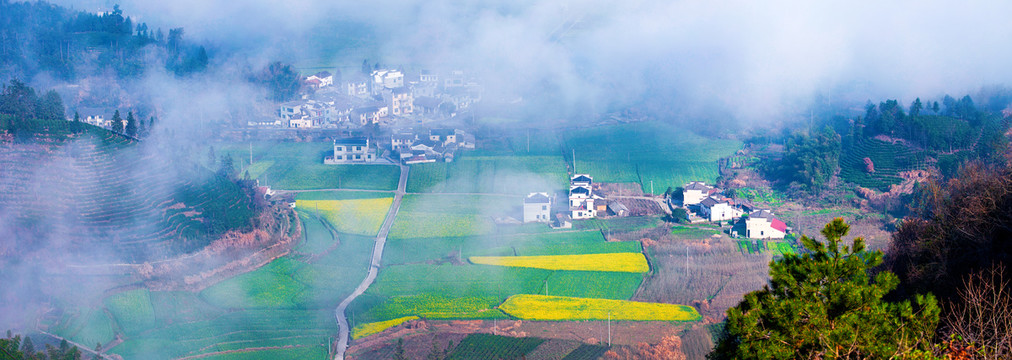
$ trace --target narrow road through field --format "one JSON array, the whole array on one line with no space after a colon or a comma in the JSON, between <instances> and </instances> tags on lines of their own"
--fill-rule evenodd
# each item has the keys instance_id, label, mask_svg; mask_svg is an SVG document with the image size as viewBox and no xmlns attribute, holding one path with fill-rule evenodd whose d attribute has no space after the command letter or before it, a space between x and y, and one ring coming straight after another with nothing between
<instances>
[{"instance_id":1,"label":"narrow road through field","mask_svg":"<svg viewBox=\"0 0 1012 360\"><path fill-rule=\"evenodd\" d=\"M345 352L348 346L350 339L350 329L345 313L347 308L353 300L364 293L373 282L377 276L385 243L390 229L399 210L405 192L408 175L409 167L404 165L399 165L401 170L398 186L393 201L386 217L378 233L375 244L370 267L366 277L355 290L336 307L335 314L339 329L339 337L336 352L334 359L339 360L343 360Z\"/></svg>"}]
</instances>

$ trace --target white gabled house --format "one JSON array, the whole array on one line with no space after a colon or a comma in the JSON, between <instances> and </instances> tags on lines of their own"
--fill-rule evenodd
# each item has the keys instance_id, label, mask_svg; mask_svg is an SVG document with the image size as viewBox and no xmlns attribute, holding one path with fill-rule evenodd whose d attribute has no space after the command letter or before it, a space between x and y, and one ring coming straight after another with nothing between
<instances>
[{"instance_id":1,"label":"white gabled house","mask_svg":"<svg viewBox=\"0 0 1012 360\"><path fill-rule=\"evenodd\" d=\"M595 206L595 197L593 194L593 178L586 174L576 174L571 179L571 183L569 197L570 210L572 219L585 219L597 217L597 210Z\"/></svg>"},{"instance_id":2,"label":"white gabled house","mask_svg":"<svg viewBox=\"0 0 1012 360\"><path fill-rule=\"evenodd\" d=\"M699 202L700 214L701 216L709 221L713 222L733 219L742 216L743 212L732 204L730 200L722 197L708 197Z\"/></svg>"},{"instance_id":3,"label":"white gabled house","mask_svg":"<svg viewBox=\"0 0 1012 360\"><path fill-rule=\"evenodd\" d=\"M342 164L369 163L376 161L376 152L371 148L369 139L362 137L352 137L350 138L340 138L334 140L333 152L333 156L325 158L325 164Z\"/></svg>"},{"instance_id":4,"label":"white gabled house","mask_svg":"<svg viewBox=\"0 0 1012 360\"><path fill-rule=\"evenodd\" d=\"M550 221L550 214L552 205L551 196L547 193L540 192L536 193L531 193L524 199L523 212L523 223L536 222L544 222L546 223Z\"/></svg>"},{"instance_id":5,"label":"white gabled house","mask_svg":"<svg viewBox=\"0 0 1012 360\"><path fill-rule=\"evenodd\" d=\"M772 212L768 210L758 210L751 213L746 220L746 237L754 239L780 239L784 238L787 232L787 227L784 222L776 218Z\"/></svg>"},{"instance_id":6,"label":"white gabled house","mask_svg":"<svg viewBox=\"0 0 1012 360\"><path fill-rule=\"evenodd\" d=\"M705 184L704 182L694 181L683 186L682 196L683 194L683 206L700 204L705 199L709 197L714 188Z\"/></svg>"}]
</instances>

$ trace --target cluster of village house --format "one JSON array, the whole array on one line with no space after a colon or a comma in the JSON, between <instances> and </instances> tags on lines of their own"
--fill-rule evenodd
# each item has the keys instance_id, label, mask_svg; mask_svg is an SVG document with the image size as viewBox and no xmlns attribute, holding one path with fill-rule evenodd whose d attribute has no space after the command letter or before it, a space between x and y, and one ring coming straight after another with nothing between
<instances>
[{"instance_id":1,"label":"cluster of village house","mask_svg":"<svg viewBox=\"0 0 1012 360\"><path fill-rule=\"evenodd\" d=\"M473 135L458 129L446 128L439 128L425 131L412 132L408 131L397 132L390 136L389 148L392 159L396 159L406 164L429 163L439 161L452 162L457 151L461 149L475 149L475 139ZM364 137L335 138L333 145L333 155L325 158L324 163L329 164L342 164L371 163L381 158L380 153L383 149L368 138Z\"/></svg>"},{"instance_id":2,"label":"cluster of village house","mask_svg":"<svg viewBox=\"0 0 1012 360\"><path fill-rule=\"evenodd\" d=\"M248 126L276 128L348 128L378 123L396 118L433 119L451 117L460 111L466 110L481 99L482 87L476 79L461 70L453 70L440 75L428 70L413 73L394 69L377 69L368 76L359 72L336 84L334 75L326 71L320 72L304 78L303 83L308 91L302 92L300 99L279 104L275 115L248 121ZM105 128L113 128L112 119L113 108L76 108L82 121Z\"/></svg>"},{"instance_id":3,"label":"cluster of village house","mask_svg":"<svg viewBox=\"0 0 1012 360\"><path fill-rule=\"evenodd\" d=\"M738 236L743 235L748 238L759 239L777 239L784 238L788 231L786 224L775 217L771 210L765 209L757 209L746 201L731 199L724 196L722 190L708 185L702 182L691 182L683 186L683 200L682 205L704 221L716 222L737 220L738 224L744 222L744 234L739 234L732 228L732 236Z\"/></svg>"},{"instance_id":4,"label":"cluster of village house","mask_svg":"<svg viewBox=\"0 0 1012 360\"><path fill-rule=\"evenodd\" d=\"M587 174L577 174L571 177L568 202L568 210L559 214L554 220L550 217L554 200L553 196L544 192L531 193L524 199L523 214L523 222L544 222L551 223L567 228L570 220L574 220L594 218L600 215L610 214L616 216L625 216L629 208L617 201L609 201L605 198L595 194L595 185L591 176Z\"/></svg>"},{"instance_id":5,"label":"cluster of village house","mask_svg":"<svg viewBox=\"0 0 1012 360\"><path fill-rule=\"evenodd\" d=\"M732 227L731 235L757 239L781 239L790 231L784 222L776 218L769 209L756 209L746 201L730 199L722 195L721 190L701 182L691 182L683 187L683 206L691 212L690 216L701 221L719 222L737 220L737 225L745 225ZM629 210L618 201L609 201L603 197L595 195L593 178L586 174L577 174L572 177L569 192L568 212L560 213L554 221L551 216L554 196L543 192L531 193L524 199L523 210L523 222L544 222L565 225L567 220L586 219L606 214L624 216ZM740 234L736 228L742 228L745 234Z\"/></svg>"},{"instance_id":6,"label":"cluster of village house","mask_svg":"<svg viewBox=\"0 0 1012 360\"><path fill-rule=\"evenodd\" d=\"M477 80L460 70L451 71L441 76L426 69L413 74L394 69L377 69L368 76L357 72L341 83L335 85L333 74L325 71L306 77L303 83L313 92L304 94L301 99L280 104L275 118L262 121L250 121L249 126L300 128L332 128L361 126L380 123L393 118L436 118L454 115L458 111L466 110L481 99L482 88Z\"/></svg>"}]
</instances>

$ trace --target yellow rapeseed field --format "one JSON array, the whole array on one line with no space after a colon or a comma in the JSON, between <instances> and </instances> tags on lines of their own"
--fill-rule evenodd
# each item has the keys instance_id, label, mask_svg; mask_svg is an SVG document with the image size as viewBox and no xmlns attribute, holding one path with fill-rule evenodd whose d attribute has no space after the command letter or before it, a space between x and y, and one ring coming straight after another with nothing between
<instances>
[{"instance_id":1,"label":"yellow rapeseed field","mask_svg":"<svg viewBox=\"0 0 1012 360\"><path fill-rule=\"evenodd\" d=\"M358 339L382 332L387 329L401 324L408 321L419 319L419 316L409 316L378 322L367 323L356 326L352 329L352 339Z\"/></svg>"},{"instance_id":2,"label":"yellow rapeseed field","mask_svg":"<svg viewBox=\"0 0 1012 360\"><path fill-rule=\"evenodd\" d=\"M701 315L693 308L689 306L671 304L639 302L620 300L597 299L522 294L509 297L498 309L517 318L528 320L556 321L569 320L607 320L610 314L611 320L651 321L694 321L701 320Z\"/></svg>"},{"instance_id":3,"label":"yellow rapeseed field","mask_svg":"<svg viewBox=\"0 0 1012 360\"><path fill-rule=\"evenodd\" d=\"M312 211L317 211L340 232L353 234L373 236L377 234L388 210L392 203L392 197L380 197L382 198L335 200L296 200L296 208Z\"/></svg>"},{"instance_id":4,"label":"yellow rapeseed field","mask_svg":"<svg viewBox=\"0 0 1012 360\"><path fill-rule=\"evenodd\" d=\"M649 265L642 253L607 253L603 254L556 255L540 256L475 256L468 258L472 263L479 264L546 269L551 270L605 271L610 272L628 272L641 273L649 271Z\"/></svg>"}]
</instances>

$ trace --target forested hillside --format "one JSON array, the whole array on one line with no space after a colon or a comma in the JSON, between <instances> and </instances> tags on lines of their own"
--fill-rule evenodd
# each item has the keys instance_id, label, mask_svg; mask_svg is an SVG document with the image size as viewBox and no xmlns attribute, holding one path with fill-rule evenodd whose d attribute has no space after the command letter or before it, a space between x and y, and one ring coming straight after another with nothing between
<instances>
[{"instance_id":1,"label":"forested hillside","mask_svg":"<svg viewBox=\"0 0 1012 360\"><path fill-rule=\"evenodd\" d=\"M178 76L204 70L209 62L206 48L185 42L183 28L162 29L151 28L145 23L136 23L117 6L111 12L99 14L69 9L44 2L25 2L0 0L0 73L5 81L11 78L30 79L43 72L61 80L70 81L86 76L111 72L121 77L139 76L149 65L161 65Z\"/></svg>"}]
</instances>

